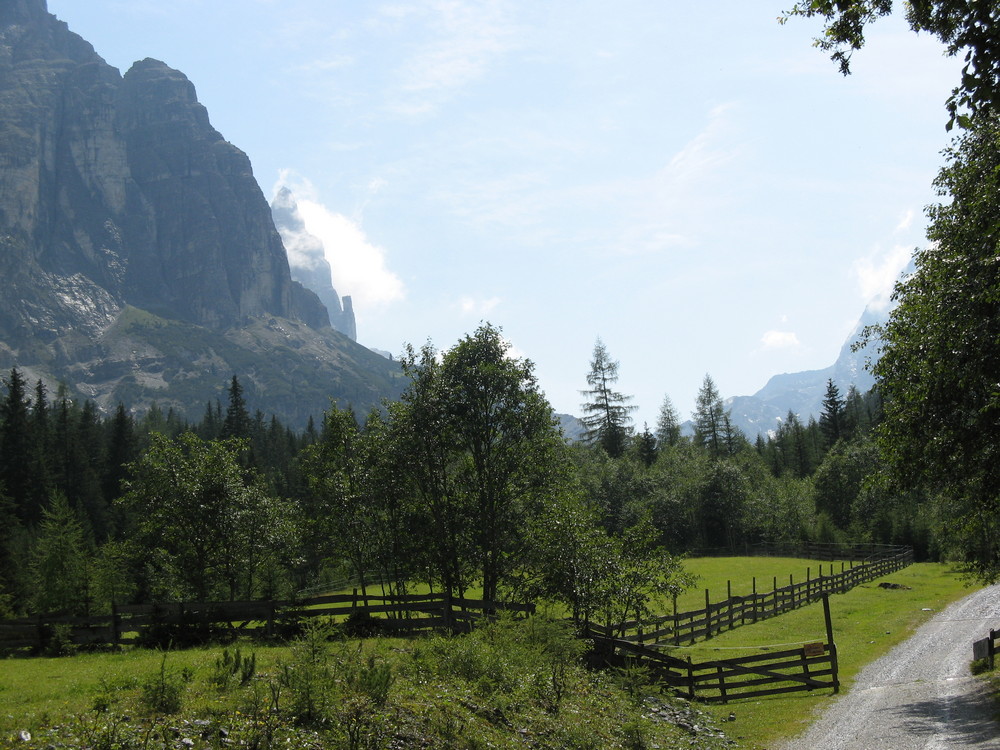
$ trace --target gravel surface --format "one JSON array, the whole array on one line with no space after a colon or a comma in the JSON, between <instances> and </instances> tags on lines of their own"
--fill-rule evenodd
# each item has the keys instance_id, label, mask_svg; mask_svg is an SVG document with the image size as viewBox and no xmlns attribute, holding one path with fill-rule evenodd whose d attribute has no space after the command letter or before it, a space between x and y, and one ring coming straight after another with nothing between
<instances>
[{"instance_id":1,"label":"gravel surface","mask_svg":"<svg viewBox=\"0 0 1000 750\"><path fill-rule=\"evenodd\" d=\"M989 701L983 681L970 675L973 642L987 636L990 629L1000 628L1000 584L980 590L953 604L926 623L908 640L862 670L849 692L838 699L804 735L783 746L783 750L941 750L955 748L1000 748L1000 724L992 720L997 708Z\"/></svg>"}]
</instances>

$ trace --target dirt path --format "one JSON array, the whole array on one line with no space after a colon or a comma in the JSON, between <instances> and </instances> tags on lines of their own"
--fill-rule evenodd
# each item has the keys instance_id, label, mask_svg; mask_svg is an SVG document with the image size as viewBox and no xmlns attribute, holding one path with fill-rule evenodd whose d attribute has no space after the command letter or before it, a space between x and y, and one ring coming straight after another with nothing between
<instances>
[{"instance_id":1,"label":"dirt path","mask_svg":"<svg viewBox=\"0 0 1000 750\"><path fill-rule=\"evenodd\" d=\"M986 636L991 628L1000 628L1000 584L980 590L953 604L926 623L907 641L863 669L849 692L838 699L804 735L783 746L783 750L942 750L956 748L1000 748L1000 723L993 721L995 707L989 700L982 682L969 674L973 642Z\"/></svg>"}]
</instances>

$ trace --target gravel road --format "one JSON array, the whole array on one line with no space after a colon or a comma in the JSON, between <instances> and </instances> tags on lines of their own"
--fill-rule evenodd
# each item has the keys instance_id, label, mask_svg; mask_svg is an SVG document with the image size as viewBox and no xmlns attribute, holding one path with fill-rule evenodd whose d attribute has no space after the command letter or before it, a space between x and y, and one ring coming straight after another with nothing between
<instances>
[{"instance_id":1,"label":"gravel road","mask_svg":"<svg viewBox=\"0 0 1000 750\"><path fill-rule=\"evenodd\" d=\"M1000 588L999 584L973 593L934 616L907 641L863 669L849 692L837 699L805 734L783 746L783 750L941 750L955 748L1000 748L1000 725L991 718L995 713L981 681L971 676L969 670L973 642L986 636L991 628L1000 628Z\"/></svg>"}]
</instances>

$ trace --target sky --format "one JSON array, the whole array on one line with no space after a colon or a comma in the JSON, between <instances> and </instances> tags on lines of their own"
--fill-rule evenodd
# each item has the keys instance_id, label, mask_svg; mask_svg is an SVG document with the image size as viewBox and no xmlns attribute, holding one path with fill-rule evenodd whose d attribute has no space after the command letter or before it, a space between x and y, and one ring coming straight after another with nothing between
<instances>
[{"instance_id":1,"label":"sky","mask_svg":"<svg viewBox=\"0 0 1000 750\"><path fill-rule=\"evenodd\" d=\"M324 240L337 292L353 297L360 343L398 355L407 343L448 348L486 320L502 328L516 355L528 357L555 411L578 414L596 339L620 365L618 389L634 398L636 426L654 425L665 395L686 420L707 373L724 397L754 394L775 374L824 368L832 363L868 303L883 299L925 232L924 206L939 200L932 185L948 141L944 103L961 69L934 38L912 33L900 18L883 19L873 26L848 78L811 42L821 27L816 19L777 20L793 0L717 0L711 4L654 0L366 0L48 0L49 10L91 43L103 58L124 73L134 61L152 56L183 72L193 82L215 128L250 157L258 182L269 200L282 184L294 191L310 232Z\"/></svg>"}]
</instances>

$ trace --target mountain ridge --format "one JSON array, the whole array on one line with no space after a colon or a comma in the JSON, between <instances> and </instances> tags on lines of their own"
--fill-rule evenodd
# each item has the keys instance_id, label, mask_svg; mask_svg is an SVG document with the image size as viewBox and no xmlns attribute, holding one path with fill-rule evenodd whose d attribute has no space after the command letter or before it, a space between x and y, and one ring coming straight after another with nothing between
<instances>
[{"instance_id":1,"label":"mountain ridge","mask_svg":"<svg viewBox=\"0 0 1000 750\"><path fill-rule=\"evenodd\" d=\"M0 369L18 367L49 386L65 385L72 397L92 398L106 411L121 401L138 412L156 402L194 420L206 401L217 397L233 374L247 380L263 405L296 427L329 407L330 397L364 411L401 392L399 368L331 327L329 312L315 293L292 278L285 249L247 156L212 127L207 109L198 101L194 84L182 73L151 57L138 61L123 75L64 23L48 13L46 0L16 0L0 5L0 270L6 282L0 290Z\"/></svg>"}]
</instances>

